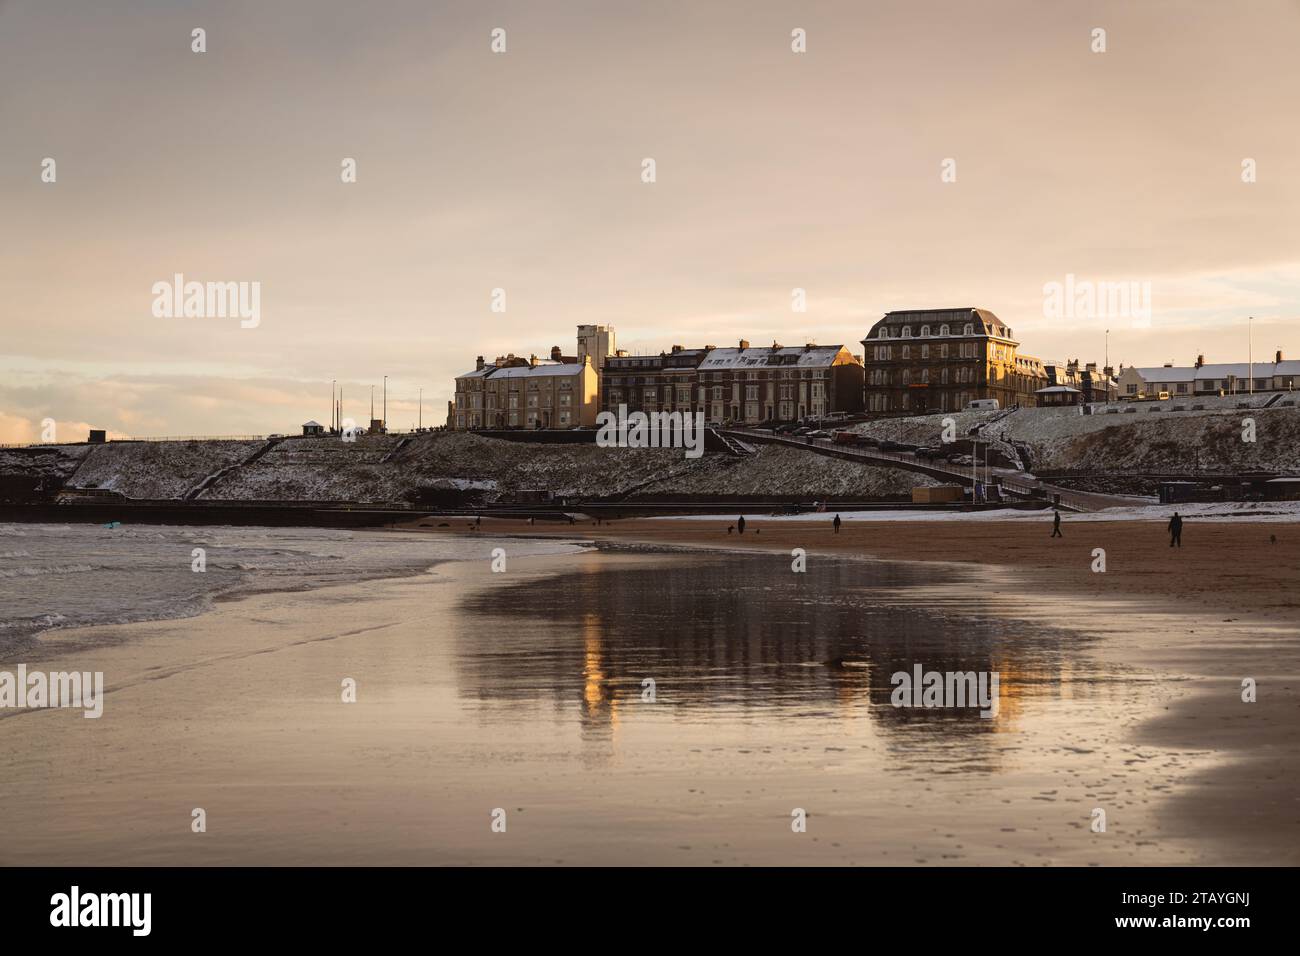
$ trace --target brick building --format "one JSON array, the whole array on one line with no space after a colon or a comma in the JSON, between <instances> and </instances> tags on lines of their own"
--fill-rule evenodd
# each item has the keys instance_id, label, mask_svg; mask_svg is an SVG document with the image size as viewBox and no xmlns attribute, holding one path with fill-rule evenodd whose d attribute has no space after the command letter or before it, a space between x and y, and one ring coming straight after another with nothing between
<instances>
[{"instance_id":1,"label":"brick building","mask_svg":"<svg viewBox=\"0 0 1300 956\"><path fill-rule=\"evenodd\" d=\"M753 348L743 339L736 348L703 347L689 350L675 344L670 351L654 356L615 356L607 359L600 407L613 412L622 404L630 411L703 412L707 421L755 424L766 421L791 421L840 411L850 413L862 410L862 362L841 345L785 347L775 343L770 347Z\"/></svg>"},{"instance_id":2,"label":"brick building","mask_svg":"<svg viewBox=\"0 0 1300 956\"><path fill-rule=\"evenodd\" d=\"M991 311L974 308L893 311L874 324L862 343L864 347L866 412L924 412L959 411L974 399L996 399L1004 409L1016 404L1034 406L1036 391L1050 384L1041 360L1018 353L1019 345L1010 329Z\"/></svg>"}]
</instances>

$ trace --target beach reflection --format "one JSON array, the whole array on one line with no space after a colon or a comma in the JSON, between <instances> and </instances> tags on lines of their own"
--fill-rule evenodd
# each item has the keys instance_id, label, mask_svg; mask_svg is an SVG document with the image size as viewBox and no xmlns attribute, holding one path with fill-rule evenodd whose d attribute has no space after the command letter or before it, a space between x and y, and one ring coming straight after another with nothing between
<instances>
[{"instance_id":1,"label":"beach reflection","mask_svg":"<svg viewBox=\"0 0 1300 956\"><path fill-rule=\"evenodd\" d=\"M1081 637L1066 628L1007 619L995 584L966 569L825 559L811 561L808 573L791 573L790 558L779 554L663 555L630 559L591 553L575 559L574 570L473 593L461 602L474 625L459 636L456 657L461 694L501 705L550 702L561 715L575 713L589 738L611 738L621 722L646 714L643 680L653 679L656 706L668 708L679 722L756 722L832 717L837 726L865 719L889 742L926 734L964 745L1016 727L1028 698L1059 695L1068 681L1073 695L1104 686L1104 676L1081 657ZM997 716L982 719L977 708L901 708L891 705L891 675L920 664L927 670L1000 673Z\"/></svg>"}]
</instances>

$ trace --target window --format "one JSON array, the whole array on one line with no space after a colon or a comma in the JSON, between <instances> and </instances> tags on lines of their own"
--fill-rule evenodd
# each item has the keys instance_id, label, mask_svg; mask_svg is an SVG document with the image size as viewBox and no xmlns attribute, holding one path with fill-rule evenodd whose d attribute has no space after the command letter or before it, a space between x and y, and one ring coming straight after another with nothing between
<instances>
[{"instance_id":1,"label":"window","mask_svg":"<svg viewBox=\"0 0 1300 956\"><path fill-rule=\"evenodd\" d=\"M902 337L906 338L910 338L912 334L911 326L906 326L902 328Z\"/></svg>"},{"instance_id":2,"label":"window","mask_svg":"<svg viewBox=\"0 0 1300 956\"><path fill-rule=\"evenodd\" d=\"M940 358L947 359L949 355L948 347L949 346L945 343L940 346Z\"/></svg>"},{"instance_id":3,"label":"window","mask_svg":"<svg viewBox=\"0 0 1300 956\"><path fill-rule=\"evenodd\" d=\"M910 346L904 345L902 348L902 359L908 359L911 357L911 353Z\"/></svg>"},{"instance_id":4,"label":"window","mask_svg":"<svg viewBox=\"0 0 1300 956\"><path fill-rule=\"evenodd\" d=\"M940 326L940 336L946 336L950 335L950 330L949 325L945 324Z\"/></svg>"},{"instance_id":5,"label":"window","mask_svg":"<svg viewBox=\"0 0 1300 956\"><path fill-rule=\"evenodd\" d=\"M888 330L886 326L882 326L879 330L878 337L882 339L888 338L889 336Z\"/></svg>"},{"instance_id":6,"label":"window","mask_svg":"<svg viewBox=\"0 0 1300 956\"><path fill-rule=\"evenodd\" d=\"M921 337L930 337L930 326L926 325L922 325L920 332Z\"/></svg>"},{"instance_id":7,"label":"window","mask_svg":"<svg viewBox=\"0 0 1300 956\"><path fill-rule=\"evenodd\" d=\"M928 344L921 345L921 358L929 358L930 348Z\"/></svg>"},{"instance_id":8,"label":"window","mask_svg":"<svg viewBox=\"0 0 1300 956\"><path fill-rule=\"evenodd\" d=\"M973 325L969 323L964 326L964 335L969 335L973 334Z\"/></svg>"}]
</instances>

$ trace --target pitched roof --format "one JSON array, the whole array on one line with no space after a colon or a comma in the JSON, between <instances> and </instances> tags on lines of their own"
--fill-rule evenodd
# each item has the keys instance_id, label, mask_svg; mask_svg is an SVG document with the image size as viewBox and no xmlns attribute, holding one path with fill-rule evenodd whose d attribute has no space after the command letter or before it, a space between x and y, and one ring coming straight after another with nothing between
<instances>
[{"instance_id":1,"label":"pitched roof","mask_svg":"<svg viewBox=\"0 0 1300 956\"><path fill-rule=\"evenodd\" d=\"M843 348L842 344L827 346L773 348L769 347L733 348L722 348L711 350L698 366L701 370L728 369L798 367L802 368L831 366Z\"/></svg>"}]
</instances>

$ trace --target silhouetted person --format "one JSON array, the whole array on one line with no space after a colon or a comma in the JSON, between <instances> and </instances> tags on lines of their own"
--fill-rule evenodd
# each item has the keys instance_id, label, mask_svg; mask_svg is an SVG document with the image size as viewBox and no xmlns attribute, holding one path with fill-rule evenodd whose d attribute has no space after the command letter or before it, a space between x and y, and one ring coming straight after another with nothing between
<instances>
[{"instance_id":1,"label":"silhouetted person","mask_svg":"<svg viewBox=\"0 0 1300 956\"><path fill-rule=\"evenodd\" d=\"M1168 530L1170 534L1170 547L1176 546L1181 547L1181 543L1182 519L1176 511L1168 523Z\"/></svg>"},{"instance_id":2,"label":"silhouetted person","mask_svg":"<svg viewBox=\"0 0 1300 956\"><path fill-rule=\"evenodd\" d=\"M833 522L834 534L839 534L842 522L839 514L836 514L834 518Z\"/></svg>"},{"instance_id":3,"label":"silhouetted person","mask_svg":"<svg viewBox=\"0 0 1300 956\"><path fill-rule=\"evenodd\" d=\"M1060 529L1061 521L1061 516L1059 510L1054 512L1053 531L1051 537L1055 538L1058 537L1064 537Z\"/></svg>"},{"instance_id":4,"label":"silhouetted person","mask_svg":"<svg viewBox=\"0 0 1300 956\"><path fill-rule=\"evenodd\" d=\"M739 534L743 535L745 528L746 523L743 515L738 518L736 525Z\"/></svg>"}]
</instances>

